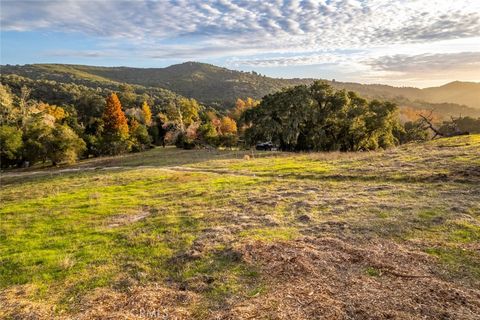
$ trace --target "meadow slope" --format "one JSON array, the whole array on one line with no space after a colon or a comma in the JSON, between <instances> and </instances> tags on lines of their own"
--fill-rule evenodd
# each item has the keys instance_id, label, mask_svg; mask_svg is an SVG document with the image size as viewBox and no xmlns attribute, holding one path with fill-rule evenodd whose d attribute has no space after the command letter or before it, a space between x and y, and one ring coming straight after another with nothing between
<instances>
[{"instance_id":1,"label":"meadow slope","mask_svg":"<svg viewBox=\"0 0 480 320\"><path fill-rule=\"evenodd\" d=\"M0 318L15 319L276 319L479 319L480 312L480 134L406 145L386 151L359 153L288 153L272 152L185 150L157 148L143 153L88 160L67 168L18 170L2 173L0 219Z\"/></svg>"}]
</instances>

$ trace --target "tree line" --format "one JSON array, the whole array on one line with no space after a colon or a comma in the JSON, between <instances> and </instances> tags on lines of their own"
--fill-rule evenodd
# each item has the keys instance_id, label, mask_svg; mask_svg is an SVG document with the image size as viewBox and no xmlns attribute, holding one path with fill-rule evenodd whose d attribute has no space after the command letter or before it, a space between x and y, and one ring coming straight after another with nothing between
<instances>
[{"instance_id":1,"label":"tree line","mask_svg":"<svg viewBox=\"0 0 480 320\"><path fill-rule=\"evenodd\" d=\"M395 104L388 101L366 100L354 92L343 90L336 90L326 83L321 81L315 81L311 86L302 85L287 89L265 96L258 107L250 109L242 114L242 122L246 128L244 134L247 144L251 145L259 141L271 141L285 151L357 151L383 149L407 142L427 140L433 135L448 136L469 133L480 133L480 120L467 117L453 118L449 121L445 121L434 128L426 117L419 114L416 120L404 122L400 122L399 109Z\"/></svg>"},{"instance_id":2,"label":"tree line","mask_svg":"<svg viewBox=\"0 0 480 320\"><path fill-rule=\"evenodd\" d=\"M124 85L117 92L109 91L92 92L89 88L76 86L71 87L84 92L86 96L81 96L53 83L56 92L44 94L48 101L61 101L58 92L67 94L60 94L64 100L73 103L58 105L37 100L39 87L36 81L36 94L32 96L32 88L24 85L13 89L7 84L0 84L0 139L1 143L0 158L2 168L17 166L27 166L39 162L55 164L64 163L74 163L77 159L107 155L114 155L145 150L152 147L173 144L179 147L188 149L200 146L223 147L232 147L237 145L238 141L237 121L244 110L259 103L252 99L239 100L231 112L222 114L214 109L202 105L195 100L177 96L163 100L145 95L138 95L132 86ZM52 82L40 85L51 86ZM103 99L100 94L107 95Z\"/></svg>"},{"instance_id":3,"label":"tree line","mask_svg":"<svg viewBox=\"0 0 480 320\"><path fill-rule=\"evenodd\" d=\"M259 142L270 141L284 151L358 151L385 148L415 140L425 140L431 137L432 122L428 123L423 118L401 123L396 104L387 101L367 100L350 91L336 90L326 83L318 81L309 86L302 85L287 89L265 96L260 102L251 98L240 99L228 110L223 112L201 104L196 100L174 95L170 91L140 92L134 86L126 85L94 89L72 84L60 84L53 81L39 81L11 75L3 78L0 87L0 158L2 167L23 166L40 162L53 164L70 163L82 158L142 151L155 146L175 145L180 148L189 149L203 147L249 147ZM480 132L480 119L465 117L442 122L435 130L449 136L461 131Z\"/></svg>"}]
</instances>

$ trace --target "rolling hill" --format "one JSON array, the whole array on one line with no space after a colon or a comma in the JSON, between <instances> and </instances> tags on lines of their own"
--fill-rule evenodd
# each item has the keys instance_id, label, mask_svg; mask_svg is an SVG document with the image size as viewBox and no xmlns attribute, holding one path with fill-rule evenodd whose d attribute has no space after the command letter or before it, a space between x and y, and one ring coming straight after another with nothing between
<instances>
[{"instance_id":1,"label":"rolling hill","mask_svg":"<svg viewBox=\"0 0 480 320\"><path fill-rule=\"evenodd\" d=\"M1 66L2 74L16 74L33 79L41 79L54 80L60 82L73 82L88 85L103 83L121 82L148 87L157 87L167 89L187 97L195 98L203 103L225 108L231 106L237 98L253 97L259 99L265 95L279 90L284 87L311 83L314 79L286 79L272 78L253 72L244 72L231 70L213 65L195 62L187 62L163 68L98 67L94 66L50 64L37 64L18 66ZM385 85L373 84L348 83L325 80L338 89L345 89L355 91L370 99L386 99L391 100L402 106L426 109L434 109L446 115L463 115L480 116L480 83L456 81L442 86L423 89L408 87L396 87Z\"/></svg>"},{"instance_id":2,"label":"rolling hill","mask_svg":"<svg viewBox=\"0 0 480 320\"><path fill-rule=\"evenodd\" d=\"M435 87L423 89L422 91L424 95L424 100L436 103L441 102L454 102L467 105L476 108L480 108L480 83L455 81L439 87Z\"/></svg>"}]
</instances>

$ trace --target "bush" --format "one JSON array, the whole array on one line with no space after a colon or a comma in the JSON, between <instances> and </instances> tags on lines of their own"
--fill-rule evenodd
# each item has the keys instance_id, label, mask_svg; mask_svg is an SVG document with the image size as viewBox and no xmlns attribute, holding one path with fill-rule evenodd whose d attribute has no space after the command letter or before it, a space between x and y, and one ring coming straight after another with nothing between
<instances>
[{"instance_id":1,"label":"bush","mask_svg":"<svg viewBox=\"0 0 480 320\"><path fill-rule=\"evenodd\" d=\"M117 155L128 152L132 149L132 144L131 140L127 139L122 135L118 134L106 134L98 138L98 149L102 155Z\"/></svg>"},{"instance_id":2,"label":"bush","mask_svg":"<svg viewBox=\"0 0 480 320\"><path fill-rule=\"evenodd\" d=\"M403 130L399 130L397 133L397 137L401 144L413 141L424 141L428 139L429 135L428 131L423 125L423 123L419 120L413 122L411 121L406 122L403 126Z\"/></svg>"},{"instance_id":3,"label":"bush","mask_svg":"<svg viewBox=\"0 0 480 320\"><path fill-rule=\"evenodd\" d=\"M229 148L237 146L238 140L238 138L236 134L230 133L228 134L226 134L219 136L219 145L225 147Z\"/></svg>"},{"instance_id":4,"label":"bush","mask_svg":"<svg viewBox=\"0 0 480 320\"><path fill-rule=\"evenodd\" d=\"M22 136L22 132L15 127L6 125L2 125L0 128L0 161L2 167L7 167L16 163L16 161L21 155L23 145Z\"/></svg>"},{"instance_id":5,"label":"bush","mask_svg":"<svg viewBox=\"0 0 480 320\"><path fill-rule=\"evenodd\" d=\"M91 134L88 134L83 136L83 138L86 144L86 153L85 151L86 157L87 157L91 155L96 156L94 157L100 156L102 151L101 148L101 138L95 135Z\"/></svg>"},{"instance_id":6,"label":"bush","mask_svg":"<svg viewBox=\"0 0 480 320\"><path fill-rule=\"evenodd\" d=\"M180 132L177 136L175 142L175 146L178 148L182 148L188 150L194 149L196 146L195 140L192 139L188 137L186 133L182 132Z\"/></svg>"},{"instance_id":7,"label":"bush","mask_svg":"<svg viewBox=\"0 0 480 320\"><path fill-rule=\"evenodd\" d=\"M199 127L198 131L200 136L204 143L205 143L212 146L217 146L219 142L217 131L211 122L207 122Z\"/></svg>"},{"instance_id":8,"label":"bush","mask_svg":"<svg viewBox=\"0 0 480 320\"><path fill-rule=\"evenodd\" d=\"M61 163L66 163L70 164L75 162L78 158L86 149L86 145L84 141L76 135L76 133L69 127L65 125L55 125L52 131L47 147L47 157L51 160L54 165Z\"/></svg>"},{"instance_id":9,"label":"bush","mask_svg":"<svg viewBox=\"0 0 480 320\"><path fill-rule=\"evenodd\" d=\"M130 139L131 139L132 147L132 151L136 152L145 150L149 148L152 142L152 140L148 133L148 131L145 125L140 124L136 123L136 124L131 126Z\"/></svg>"}]
</instances>

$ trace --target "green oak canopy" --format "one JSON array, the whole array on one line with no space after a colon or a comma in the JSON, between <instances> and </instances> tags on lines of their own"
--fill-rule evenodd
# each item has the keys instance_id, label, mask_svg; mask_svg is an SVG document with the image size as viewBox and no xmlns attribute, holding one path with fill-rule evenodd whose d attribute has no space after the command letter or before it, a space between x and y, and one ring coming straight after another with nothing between
<instances>
[{"instance_id":1,"label":"green oak canopy","mask_svg":"<svg viewBox=\"0 0 480 320\"><path fill-rule=\"evenodd\" d=\"M320 81L316 81L310 86L302 85L287 89L265 96L258 107L247 110L243 115L242 120L247 126L245 136L247 143L253 144L259 141L271 140L283 150L290 151L312 150L321 151L346 151L373 150L379 148L384 148L397 144L394 133L401 128L396 114L397 108L395 104L376 100L369 101L360 97L356 93L343 90L335 90L329 85Z\"/></svg>"}]
</instances>

